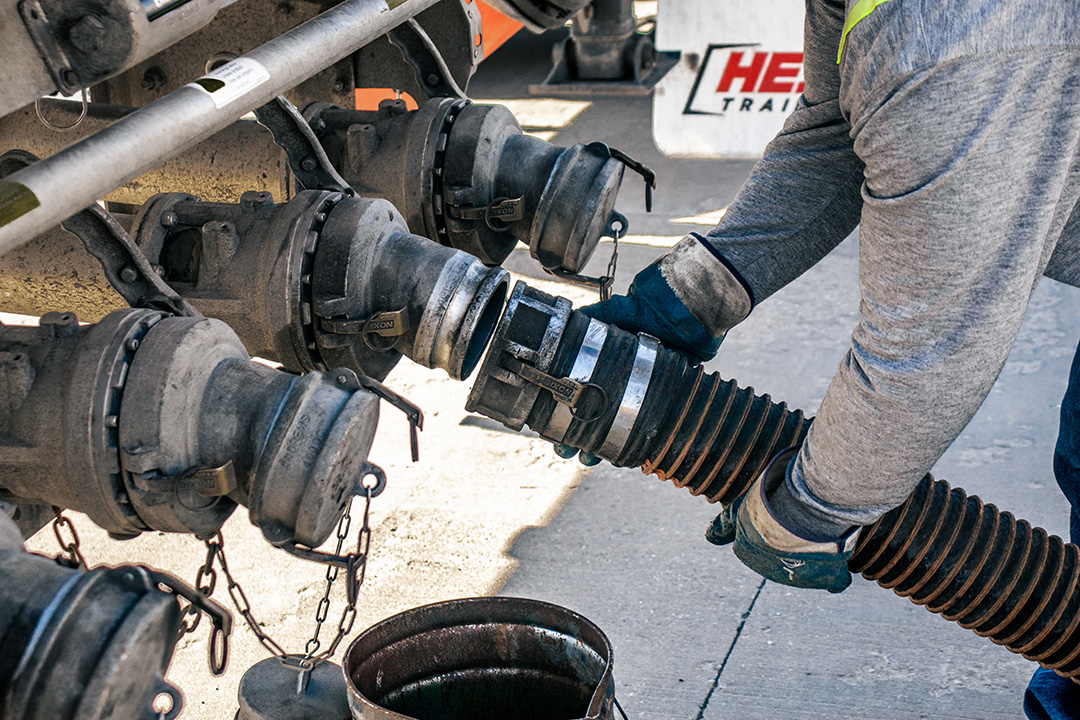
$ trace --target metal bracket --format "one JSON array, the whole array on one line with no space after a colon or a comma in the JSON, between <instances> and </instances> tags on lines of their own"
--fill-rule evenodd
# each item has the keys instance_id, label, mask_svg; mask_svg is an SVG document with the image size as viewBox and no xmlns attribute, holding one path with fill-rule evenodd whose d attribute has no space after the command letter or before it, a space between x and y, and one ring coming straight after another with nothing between
<instances>
[{"instance_id":1,"label":"metal bracket","mask_svg":"<svg viewBox=\"0 0 1080 720\"><path fill-rule=\"evenodd\" d=\"M430 97L452 97L462 99L468 99L467 95L454 78L437 45L415 19L411 18L404 23L396 27L387 34L391 42L399 48L407 61L414 67L420 85Z\"/></svg>"},{"instance_id":2,"label":"metal bracket","mask_svg":"<svg viewBox=\"0 0 1080 720\"><path fill-rule=\"evenodd\" d=\"M320 329L331 333L347 335L358 335L375 334L385 338L398 337L405 334L408 330L408 322L407 307L400 310L380 312L363 319L319 318ZM371 348L375 350L385 350L392 346L385 348Z\"/></svg>"},{"instance_id":3,"label":"metal bracket","mask_svg":"<svg viewBox=\"0 0 1080 720\"><path fill-rule=\"evenodd\" d=\"M29 33L45 64L47 69L57 88L65 95L70 96L81 89L79 78L64 50L56 41L56 36L45 12L37 0L24 0L19 3L18 10Z\"/></svg>"},{"instance_id":4,"label":"metal bracket","mask_svg":"<svg viewBox=\"0 0 1080 720\"><path fill-rule=\"evenodd\" d=\"M419 458L418 439L418 431L423 431L423 412L418 406L372 378L359 375L357 379L361 387L371 392L405 414L410 426L410 446L412 461L417 462Z\"/></svg>"},{"instance_id":5,"label":"metal bracket","mask_svg":"<svg viewBox=\"0 0 1080 720\"><path fill-rule=\"evenodd\" d=\"M609 146L608 150L612 158L622 162L627 168L640 175L645 180L645 198L646 212L651 212L652 208L653 195L656 185L656 175L654 171L639 161L634 159L625 153L615 148Z\"/></svg>"},{"instance_id":6,"label":"metal bracket","mask_svg":"<svg viewBox=\"0 0 1080 720\"><path fill-rule=\"evenodd\" d=\"M140 248L111 214L95 203L60 223L64 229L74 234L81 240L87 251L101 263L106 278L121 296L133 307L162 310L171 314L194 317L203 317L190 303L178 294L157 274ZM38 161L37 156L22 150L11 150L0 156L0 177L28 166Z\"/></svg>"},{"instance_id":7,"label":"metal bracket","mask_svg":"<svg viewBox=\"0 0 1080 720\"><path fill-rule=\"evenodd\" d=\"M229 646L229 639L232 629L232 617L228 610L202 593L173 576L157 571L139 567L147 574L154 585L167 589L176 595L184 599L199 610L208 615L213 625L213 631L210 639L209 654L210 669L213 675L218 676L224 673L228 662Z\"/></svg>"},{"instance_id":8,"label":"metal bracket","mask_svg":"<svg viewBox=\"0 0 1080 720\"><path fill-rule=\"evenodd\" d=\"M286 153L290 168L298 182L307 190L323 190L337 192L350 196L356 195L350 186L332 165L324 149L307 121L295 106L282 94L254 111L257 121L271 131L275 141Z\"/></svg>"},{"instance_id":9,"label":"metal bracket","mask_svg":"<svg viewBox=\"0 0 1080 720\"><path fill-rule=\"evenodd\" d=\"M651 94L658 83L678 62L681 56L680 52L658 51L654 47L652 34L638 32L623 40L609 43L608 52L616 56L628 53L629 60L628 75L620 79L592 78L587 59L583 68L577 44L583 40L595 45L600 38L577 35L572 35L561 41L552 48L553 63L552 68L543 82L529 85L529 95L561 97L628 96L646 96Z\"/></svg>"}]
</instances>

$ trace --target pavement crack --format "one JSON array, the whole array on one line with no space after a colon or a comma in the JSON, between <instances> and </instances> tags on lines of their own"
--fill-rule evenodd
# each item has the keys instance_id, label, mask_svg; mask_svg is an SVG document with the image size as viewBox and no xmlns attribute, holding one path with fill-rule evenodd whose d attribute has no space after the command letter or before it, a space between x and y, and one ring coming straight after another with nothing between
<instances>
[{"instance_id":1,"label":"pavement crack","mask_svg":"<svg viewBox=\"0 0 1080 720\"><path fill-rule=\"evenodd\" d=\"M695 720L703 720L705 712L719 683L722 674L749 617L767 581L763 578L746 611L741 615L741 619L731 643L723 659L715 677L705 697L699 707Z\"/></svg>"}]
</instances>

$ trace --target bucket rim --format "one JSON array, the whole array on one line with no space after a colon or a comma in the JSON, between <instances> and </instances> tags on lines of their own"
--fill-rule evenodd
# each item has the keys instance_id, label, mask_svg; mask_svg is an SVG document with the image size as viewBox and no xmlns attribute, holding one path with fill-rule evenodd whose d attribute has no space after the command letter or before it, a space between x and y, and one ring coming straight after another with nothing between
<instances>
[{"instance_id":1,"label":"bucket rim","mask_svg":"<svg viewBox=\"0 0 1080 720\"><path fill-rule=\"evenodd\" d=\"M410 716L397 713L373 702L356 687L350 669L358 666L361 660L354 657L372 642L382 647L422 633L463 625L497 622L510 622L574 634L591 647L604 661L603 671L590 700L587 711L579 720L598 720L606 706L610 706L614 696L613 665L613 648L605 633L588 618L564 606L535 599L501 596L460 598L432 603L404 610L377 623L358 634L349 645L343 657L342 668L351 706L356 703L391 720L416 720ZM420 628L424 622L438 621Z\"/></svg>"}]
</instances>

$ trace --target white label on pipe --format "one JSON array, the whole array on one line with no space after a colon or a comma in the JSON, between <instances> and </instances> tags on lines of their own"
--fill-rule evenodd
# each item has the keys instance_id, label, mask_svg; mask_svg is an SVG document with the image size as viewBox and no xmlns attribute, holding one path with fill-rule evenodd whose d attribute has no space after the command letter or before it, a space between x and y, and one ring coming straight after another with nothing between
<instances>
[{"instance_id":1,"label":"white label on pipe","mask_svg":"<svg viewBox=\"0 0 1080 720\"><path fill-rule=\"evenodd\" d=\"M221 108L258 86L270 80L270 74L262 64L252 58L240 57L230 62L189 84L190 87L195 87L209 94L217 107Z\"/></svg>"}]
</instances>

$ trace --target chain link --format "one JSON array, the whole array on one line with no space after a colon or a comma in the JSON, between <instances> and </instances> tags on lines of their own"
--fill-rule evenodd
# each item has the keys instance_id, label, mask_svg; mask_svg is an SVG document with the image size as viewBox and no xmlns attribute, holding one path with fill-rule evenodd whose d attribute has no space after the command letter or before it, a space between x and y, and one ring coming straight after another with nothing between
<instances>
[{"instance_id":1,"label":"chain link","mask_svg":"<svg viewBox=\"0 0 1080 720\"><path fill-rule=\"evenodd\" d=\"M351 630L356 614L357 597L350 598L343 610L334 639L325 651L316 655L321 644L319 639L322 627L329 613L331 592L333 585L339 574L339 568L331 566L327 570L325 591L316 612L316 623L312 638L306 643L304 663L312 668L332 657L341 641ZM363 583L370 543L369 513L372 494L372 488L366 488L363 522L357 537L357 549L354 557L360 558L355 570L351 565L349 571L354 574L356 587ZM351 505L345 511L338 527L335 555L339 555L347 538L351 523Z\"/></svg>"},{"instance_id":2,"label":"chain link","mask_svg":"<svg viewBox=\"0 0 1080 720\"><path fill-rule=\"evenodd\" d=\"M55 517L52 523L52 528L57 541L66 557L57 559L72 568L88 569L88 565L80 549L81 542L74 525L70 519L63 514L63 510L57 506L53 506ZM65 541L62 531L65 527L68 531L72 540Z\"/></svg>"},{"instance_id":3,"label":"chain link","mask_svg":"<svg viewBox=\"0 0 1080 720\"><path fill-rule=\"evenodd\" d=\"M605 301L611 298L616 272L618 256L618 245L621 233L623 229L622 223L616 220L612 225L613 250L607 268L605 276L601 278L599 290L600 300Z\"/></svg>"},{"instance_id":4,"label":"chain link","mask_svg":"<svg viewBox=\"0 0 1080 720\"><path fill-rule=\"evenodd\" d=\"M214 565L215 558L224 545L219 533L204 541L207 548L207 554L203 565L198 569L194 585L197 591L208 598L212 596L216 588L217 574ZM202 617L202 612L191 603L187 603L183 611L183 625L181 629L181 636L194 632L198 627Z\"/></svg>"},{"instance_id":5,"label":"chain link","mask_svg":"<svg viewBox=\"0 0 1080 720\"><path fill-rule=\"evenodd\" d=\"M224 542L220 530L214 536L222 546L216 552L218 562L227 582L227 590L234 605L260 643L274 656L279 658L287 654L281 646L262 629L261 625L253 614L251 605L243 589L236 581L230 572L224 550ZM208 547L211 541L207 540Z\"/></svg>"},{"instance_id":6,"label":"chain link","mask_svg":"<svg viewBox=\"0 0 1080 720\"><path fill-rule=\"evenodd\" d=\"M217 575L214 567L215 559L224 576L232 603L256 638L270 654L287 666L307 672L333 656L343 639L351 631L357 615L356 606L359 594L354 591L364 580L371 537L370 510L373 488L366 487L362 527L357 534L356 551L352 554L353 562L349 562L350 591L333 639L323 652L318 652L322 646L320 637L323 626L328 618L331 605L330 595L334 584L340 573L340 567L328 566L325 577L327 586L315 612L315 626L312 637L306 642L303 656L291 655L265 631L255 616L246 594L230 571L224 549L224 540L220 530L205 541L207 552L206 560L199 569L195 584L198 591L209 598L216 588ZM334 556L340 556L348 537L352 522L351 503L345 510L337 528ZM189 604L184 610L185 622L182 634L190 633L198 626L201 613Z\"/></svg>"}]
</instances>

